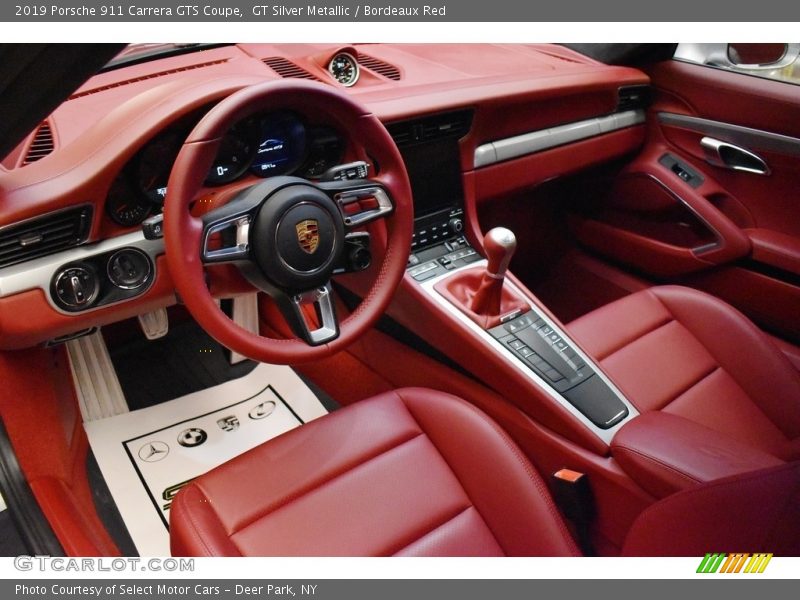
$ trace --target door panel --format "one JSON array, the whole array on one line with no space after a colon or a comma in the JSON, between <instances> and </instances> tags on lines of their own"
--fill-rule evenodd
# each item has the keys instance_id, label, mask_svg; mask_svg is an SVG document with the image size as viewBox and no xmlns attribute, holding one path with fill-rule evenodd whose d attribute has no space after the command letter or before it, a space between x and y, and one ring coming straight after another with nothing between
<instances>
[{"instance_id":1,"label":"door panel","mask_svg":"<svg viewBox=\"0 0 800 600\"><path fill-rule=\"evenodd\" d=\"M764 327L791 340L800 341L800 86L674 60L660 63L649 70L653 86L653 102L648 113L648 139L640 155L616 176L615 183L595 207L575 218L574 230L579 240L593 249L658 281L681 283L706 290L737 306ZM760 159L766 164L765 174L735 170L731 166L755 169Z\"/></svg>"}]
</instances>

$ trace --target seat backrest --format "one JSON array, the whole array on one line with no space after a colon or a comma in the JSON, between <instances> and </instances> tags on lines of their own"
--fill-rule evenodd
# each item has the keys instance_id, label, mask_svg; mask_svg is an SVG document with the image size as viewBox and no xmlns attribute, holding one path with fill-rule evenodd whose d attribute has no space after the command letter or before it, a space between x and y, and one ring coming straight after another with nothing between
<instances>
[{"instance_id":1,"label":"seat backrest","mask_svg":"<svg viewBox=\"0 0 800 600\"><path fill-rule=\"evenodd\" d=\"M669 496L647 508L633 524L623 547L623 554L627 556L701 556L709 552L762 552L785 556L800 556L800 461L716 480Z\"/></svg>"}]
</instances>

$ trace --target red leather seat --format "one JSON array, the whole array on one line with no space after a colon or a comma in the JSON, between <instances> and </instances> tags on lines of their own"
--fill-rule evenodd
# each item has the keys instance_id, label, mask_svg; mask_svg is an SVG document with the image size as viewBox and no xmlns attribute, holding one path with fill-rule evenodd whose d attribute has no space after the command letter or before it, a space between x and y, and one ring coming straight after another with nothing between
<instances>
[{"instance_id":1,"label":"red leather seat","mask_svg":"<svg viewBox=\"0 0 800 600\"><path fill-rule=\"evenodd\" d=\"M746 445L784 460L800 458L800 373L767 336L738 311L708 294L679 286L661 286L638 292L596 310L572 322L567 329L590 355L594 356L617 385L640 412L661 411L677 415L726 435Z\"/></svg>"},{"instance_id":2,"label":"red leather seat","mask_svg":"<svg viewBox=\"0 0 800 600\"><path fill-rule=\"evenodd\" d=\"M463 401L441 392L411 388L384 394L343 409L276 438L198 478L178 494L171 509L171 548L174 556L297 555L326 556L345 555L487 556L512 555L570 556L579 554L539 475L506 434L482 412ZM628 555L690 555L730 548L800 555L800 462L708 483L671 496L651 506L634 523L623 550Z\"/></svg>"},{"instance_id":3,"label":"red leather seat","mask_svg":"<svg viewBox=\"0 0 800 600\"><path fill-rule=\"evenodd\" d=\"M174 555L302 555L325 556L348 555L480 555L566 556L579 554L539 475L508 436L478 409L455 397L425 389L410 388L387 393L353 405L305 425L249 451L192 482L177 495L171 510L171 547Z\"/></svg>"}]
</instances>

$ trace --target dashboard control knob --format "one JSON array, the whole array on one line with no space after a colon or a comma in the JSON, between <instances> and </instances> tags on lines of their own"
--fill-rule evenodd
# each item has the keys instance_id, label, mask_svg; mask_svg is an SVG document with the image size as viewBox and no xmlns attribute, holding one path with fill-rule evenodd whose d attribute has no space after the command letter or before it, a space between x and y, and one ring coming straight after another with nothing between
<instances>
[{"instance_id":1,"label":"dashboard control knob","mask_svg":"<svg viewBox=\"0 0 800 600\"><path fill-rule=\"evenodd\" d=\"M464 225L462 219L455 217L449 220L448 224L451 234L459 234L464 230Z\"/></svg>"},{"instance_id":2,"label":"dashboard control knob","mask_svg":"<svg viewBox=\"0 0 800 600\"><path fill-rule=\"evenodd\" d=\"M88 265L74 265L61 270L55 276L52 287L56 301L63 308L70 310L80 310L89 307L97 298L100 288L100 282L94 269Z\"/></svg>"},{"instance_id":3,"label":"dashboard control knob","mask_svg":"<svg viewBox=\"0 0 800 600\"><path fill-rule=\"evenodd\" d=\"M150 260L143 251L133 248L123 248L112 255L109 259L107 265L107 274L110 281L119 288L126 290L133 290L139 288L149 280L151 272Z\"/></svg>"}]
</instances>

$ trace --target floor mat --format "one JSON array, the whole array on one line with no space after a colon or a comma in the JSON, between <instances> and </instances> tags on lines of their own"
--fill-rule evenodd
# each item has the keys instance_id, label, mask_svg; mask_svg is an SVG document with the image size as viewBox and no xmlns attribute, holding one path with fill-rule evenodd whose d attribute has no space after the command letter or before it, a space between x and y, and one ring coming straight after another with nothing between
<instances>
[{"instance_id":1,"label":"floor mat","mask_svg":"<svg viewBox=\"0 0 800 600\"><path fill-rule=\"evenodd\" d=\"M240 378L154 406L84 424L94 455L139 554L143 556L169 556L168 528L169 508L176 493L195 477L267 440L327 413L324 407L311 390L289 367L259 364L254 370Z\"/></svg>"}]
</instances>

